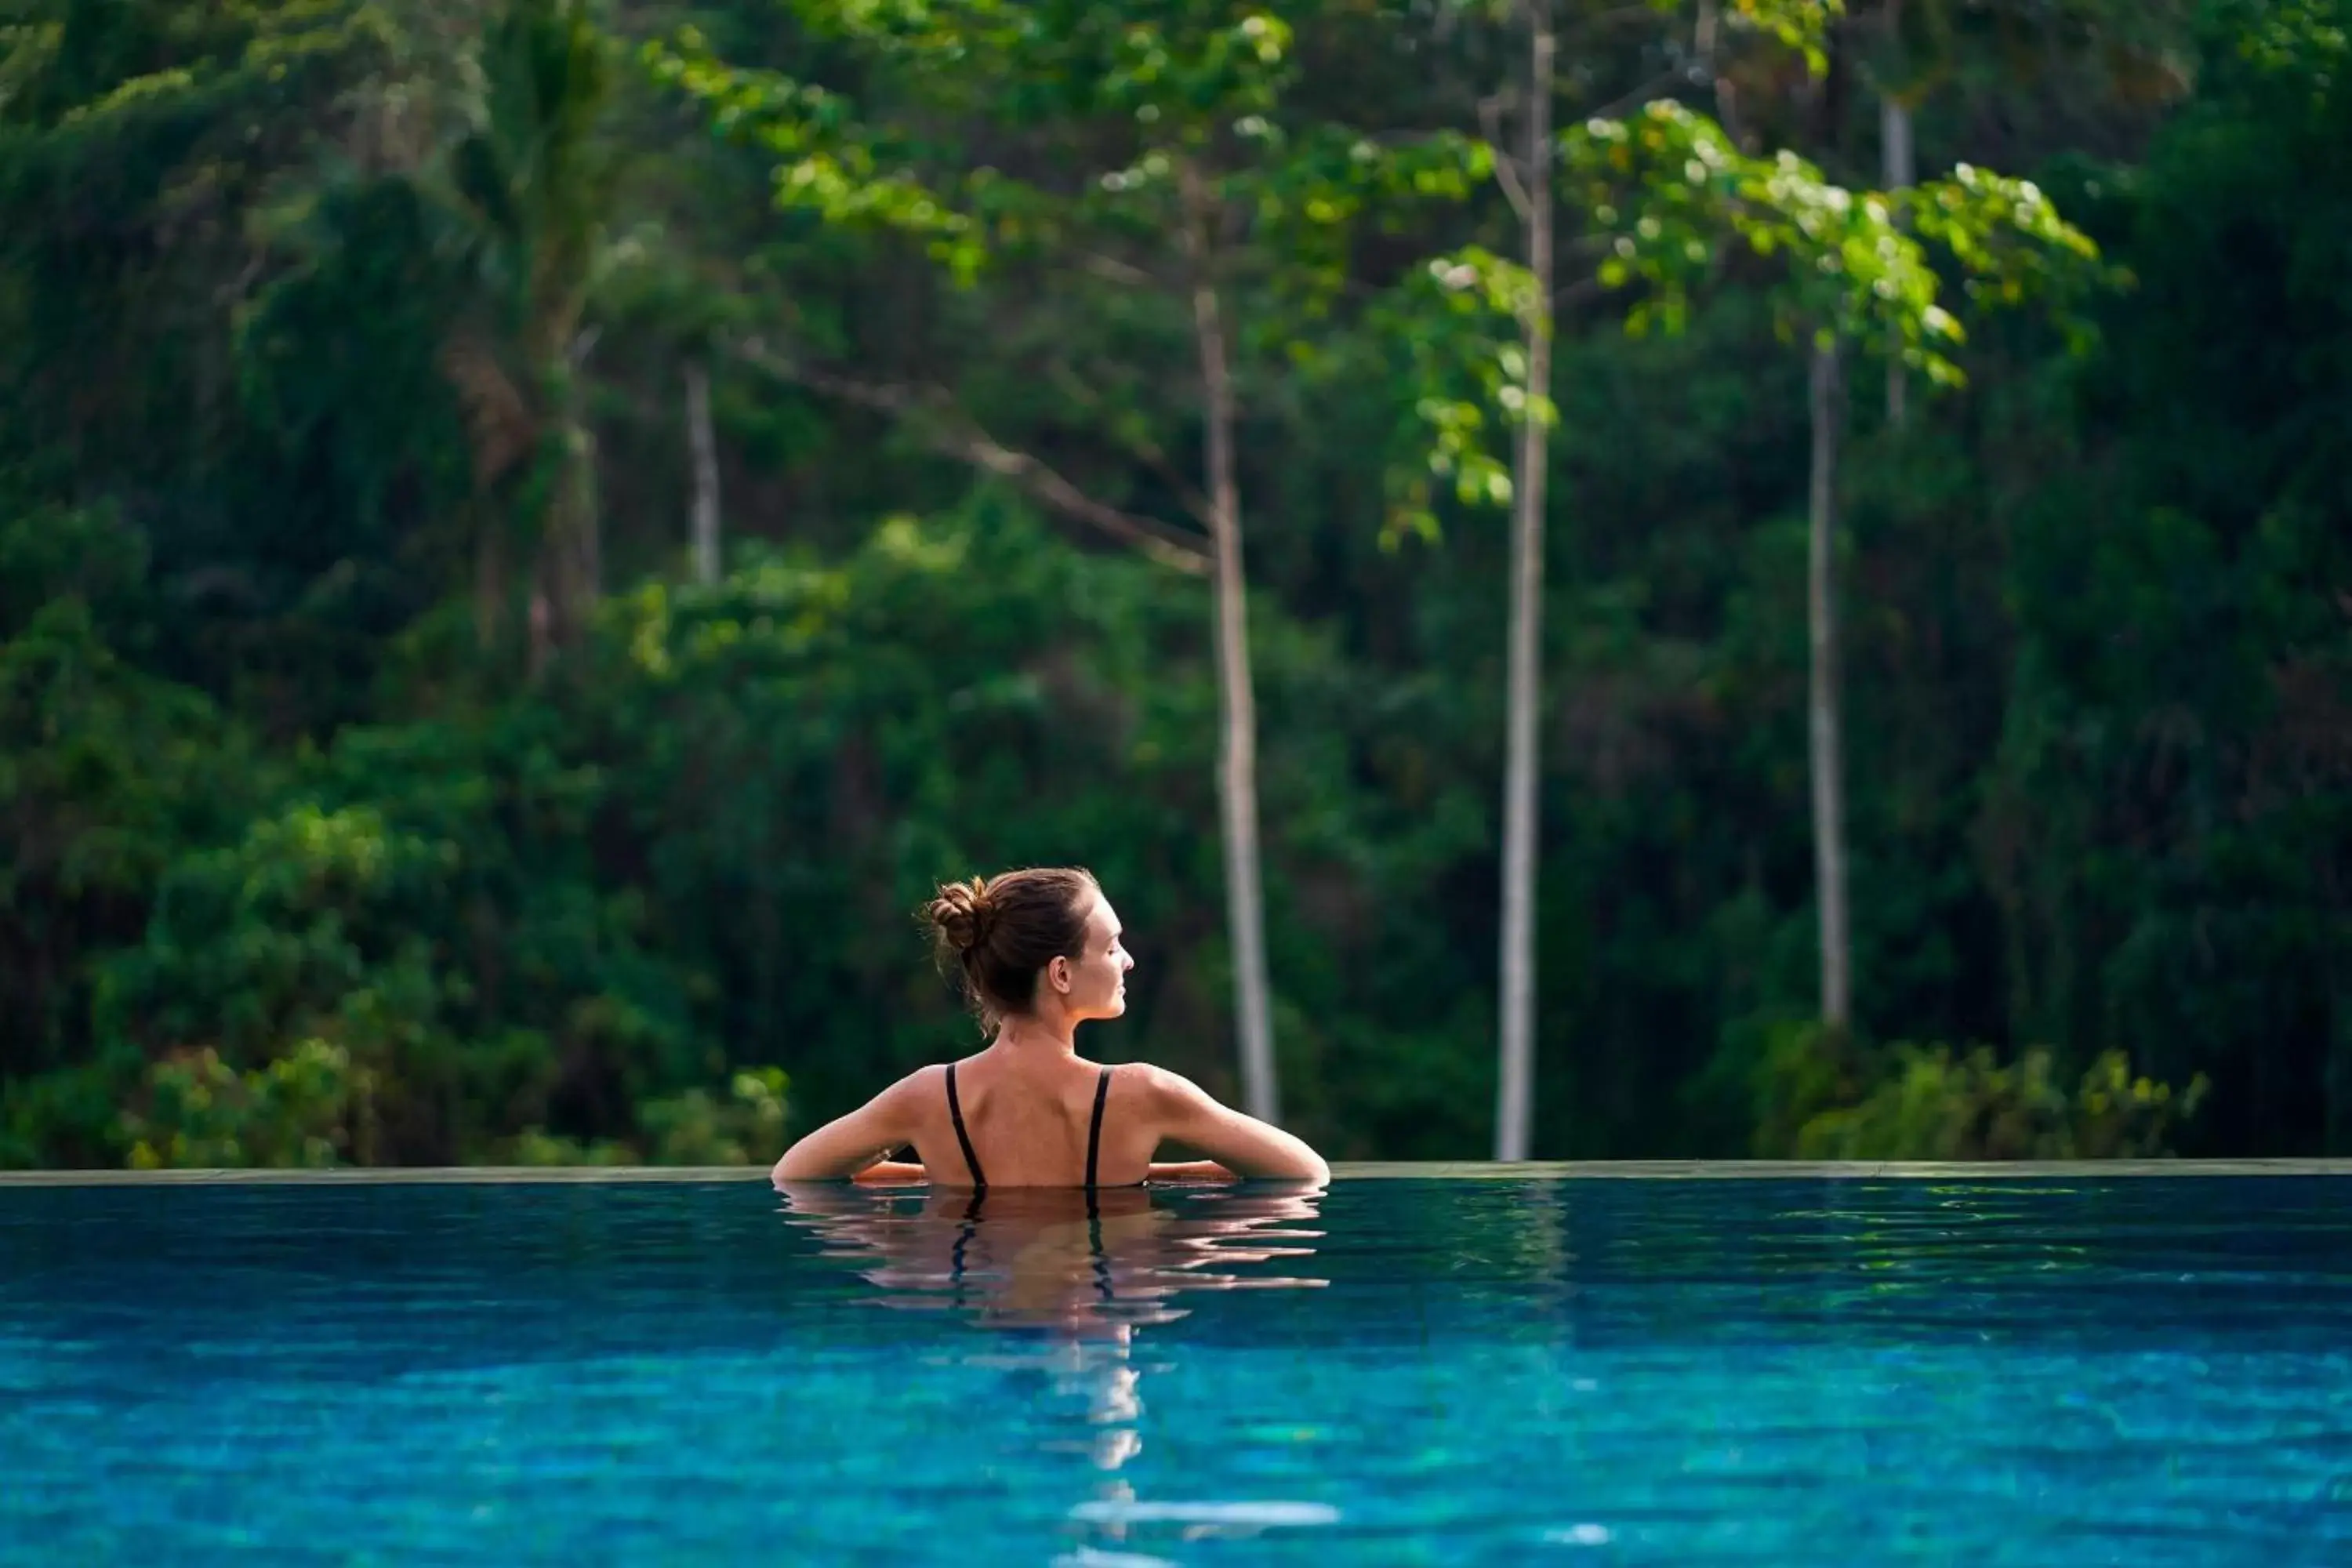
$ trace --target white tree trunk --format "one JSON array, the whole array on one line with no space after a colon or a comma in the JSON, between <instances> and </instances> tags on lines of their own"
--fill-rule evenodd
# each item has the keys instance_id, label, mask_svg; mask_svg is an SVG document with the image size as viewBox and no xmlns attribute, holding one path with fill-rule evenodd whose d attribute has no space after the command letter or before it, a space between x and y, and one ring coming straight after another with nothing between
<instances>
[{"instance_id":1,"label":"white tree trunk","mask_svg":"<svg viewBox=\"0 0 2352 1568\"><path fill-rule=\"evenodd\" d=\"M1834 552L1838 449L1843 404L1838 346L1816 347L1811 363L1810 405L1812 429L1808 571L1810 653L1809 694L1811 795L1819 918L1821 1012L1823 1023L1841 1030L1851 1025L1851 958L1843 816Z\"/></svg>"},{"instance_id":2,"label":"white tree trunk","mask_svg":"<svg viewBox=\"0 0 2352 1568\"><path fill-rule=\"evenodd\" d=\"M1497 1161L1528 1159L1532 1141L1535 1018L1535 890L1538 852L1539 725L1548 431L1531 405L1520 427L1515 469L1507 677L1507 724L1502 856L1499 1065L1495 1152ZM1531 75L1524 182L1529 265L1537 294L1526 325L1529 397L1549 397L1552 341L1549 302L1554 277L1549 143L1555 43L1547 0L1528 0Z\"/></svg>"},{"instance_id":3,"label":"white tree trunk","mask_svg":"<svg viewBox=\"0 0 2352 1568\"><path fill-rule=\"evenodd\" d=\"M719 478L710 412L708 368L699 361L689 361L684 372L688 434L692 460L692 541L696 581L706 586L717 584L720 572L720 515Z\"/></svg>"},{"instance_id":4,"label":"white tree trunk","mask_svg":"<svg viewBox=\"0 0 2352 1568\"><path fill-rule=\"evenodd\" d=\"M1908 85L1899 82L1881 84L1882 181L1888 193L1898 192L1916 183L1916 160L1911 111L1899 92ZM1890 359L1886 373L1886 405L1888 423L1900 429L1906 419L1907 389L1906 373L1899 358ZM1887 0L1885 16L1891 55L1899 60L1902 44L1900 31L1903 0Z\"/></svg>"},{"instance_id":5,"label":"white tree trunk","mask_svg":"<svg viewBox=\"0 0 2352 1568\"><path fill-rule=\"evenodd\" d=\"M1204 399L1206 461L1213 564L1215 660L1220 697L1221 736L1218 784L1244 1105L1249 1114L1272 1123L1280 1118L1264 927L1256 783L1255 700L1246 627L1246 600L1234 451L1235 403L1230 367L1228 331L1214 279L1210 271L1207 197L1197 172L1187 165L1184 177L1193 272L1192 302Z\"/></svg>"}]
</instances>

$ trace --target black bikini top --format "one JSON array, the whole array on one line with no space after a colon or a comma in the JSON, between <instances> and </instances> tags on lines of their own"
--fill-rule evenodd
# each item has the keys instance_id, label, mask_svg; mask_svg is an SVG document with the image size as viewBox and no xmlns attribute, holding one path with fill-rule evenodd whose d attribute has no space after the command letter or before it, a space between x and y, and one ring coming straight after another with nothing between
<instances>
[{"instance_id":1,"label":"black bikini top","mask_svg":"<svg viewBox=\"0 0 2352 1568\"><path fill-rule=\"evenodd\" d=\"M951 1121L976 1193L985 1192L987 1183L965 1126L957 1089L955 1063L949 1063L946 1072L946 1094ZM1108 1092L1113 1070L1109 1065L1100 1067L1090 1121L1084 1187L1091 1194L1097 1186L1097 1167L1100 1138Z\"/></svg>"}]
</instances>

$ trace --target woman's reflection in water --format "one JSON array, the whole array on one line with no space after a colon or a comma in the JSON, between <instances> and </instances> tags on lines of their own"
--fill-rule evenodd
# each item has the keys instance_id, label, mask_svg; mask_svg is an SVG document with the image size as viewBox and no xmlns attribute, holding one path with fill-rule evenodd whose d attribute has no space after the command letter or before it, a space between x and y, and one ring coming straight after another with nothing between
<instances>
[{"instance_id":1,"label":"woman's reflection in water","mask_svg":"<svg viewBox=\"0 0 2352 1568\"><path fill-rule=\"evenodd\" d=\"M1236 1268L1310 1257L1322 1231L1299 1227L1318 1221L1321 1189L1279 1184L1101 1189L990 1188L985 1194L933 1188L864 1189L847 1184L783 1184L786 1219L820 1234L827 1255L845 1258L882 1292L877 1306L955 1313L996 1337L964 1363L1045 1373L1057 1396L1083 1401L1088 1435L1082 1446L1099 1470L1114 1471L1141 1449L1134 1331L1186 1316L1177 1298L1196 1291L1322 1287L1328 1281L1290 1272L1238 1274Z\"/></svg>"}]
</instances>

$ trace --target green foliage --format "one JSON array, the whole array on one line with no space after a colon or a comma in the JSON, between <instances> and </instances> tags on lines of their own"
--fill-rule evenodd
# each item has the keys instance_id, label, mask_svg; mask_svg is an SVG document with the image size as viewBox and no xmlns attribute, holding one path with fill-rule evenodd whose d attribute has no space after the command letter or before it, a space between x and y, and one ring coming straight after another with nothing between
<instances>
[{"instance_id":1,"label":"green foliage","mask_svg":"<svg viewBox=\"0 0 2352 1568\"><path fill-rule=\"evenodd\" d=\"M1999 807L1995 881L2020 922L2013 972L2022 1014L2049 1037L2134 1036L2154 1071L2210 1074L2225 1143L2242 1147L2257 1128L2291 1126L2337 1147L2352 1130L2343 1018L2352 752L2346 750L2352 653L2339 586L2352 578L2342 476L2324 458L2352 415L2352 363L2337 348L2352 331L2338 264L2352 226L2352 179L2339 153L2352 129L2343 5L2275 6L2210 6L2200 93L2168 127L2110 220L2132 249L2132 305L2104 331L2113 350L2084 382L2084 466L2021 517L2019 697L1989 774ZM2050 942L2062 924L2107 932L2095 957ZM2037 862L2063 831L2075 872L2061 876ZM2310 1041L2298 1068L2279 1071L2281 1041Z\"/></svg>"},{"instance_id":2,"label":"green foliage","mask_svg":"<svg viewBox=\"0 0 2352 1568\"><path fill-rule=\"evenodd\" d=\"M121 1141L121 1102L136 1075L137 1064L93 1062L0 1081L0 1169L119 1167L125 1152Z\"/></svg>"},{"instance_id":3,"label":"green foliage","mask_svg":"<svg viewBox=\"0 0 2352 1568\"><path fill-rule=\"evenodd\" d=\"M314 0L100 6L36 0L0 30L0 1163L748 1161L971 1037L906 916L931 878L1029 861L1091 862L1118 903L1143 964L1107 1052L1160 1058L1230 1094L1210 680L1197 583L1056 533L931 440L971 426L1108 505L1162 521L1193 512L1202 429L1180 225L1193 173L1236 338L1276 1008L1291 1120L1336 1156L1468 1155L1488 1143L1504 574L1502 435L1529 418L1550 430L1538 1146L1545 1155L2352 1151L2352 674L2347 251L2352 99L2342 0L2209 0L2188 30L2167 6L1906 5L1901 41L1821 4L1723 5L1726 99L1686 80L1688 7L1563 5L1561 298L1533 298L1478 110L1522 66L1509 7L1151 8L991 4L502 5L465 28L438 8ZM1812 996L1801 580L1805 395L1784 337L1828 328L1966 388L1887 430L1862 396L1844 446L1858 1033L1838 1046L1775 1031ZM604 583L541 683L525 683L495 624L542 584L533 553L554 522L602 549ZM731 570L711 588L679 586L690 472L679 371L709 367ZM750 337L953 416L905 422L751 378L726 352ZM1898 72L1935 184L1874 195L1840 174L1875 161L1874 87ZM1527 387L1518 338L1548 308L1559 362L1552 387Z\"/></svg>"},{"instance_id":4,"label":"green foliage","mask_svg":"<svg viewBox=\"0 0 2352 1568\"><path fill-rule=\"evenodd\" d=\"M2194 1116L2211 1088L2200 1074L2178 1094L2169 1084L2134 1075L2126 1054L2109 1049L2093 1059L2072 1091L2063 1085L2053 1052L2035 1046L2006 1063L1986 1046L1957 1054L1950 1047L1897 1044L1863 1058L1816 1026L1778 1030L1759 1065L1755 1089L1762 1110L1755 1149L1759 1156L1813 1160L2058 1160L2157 1157L2172 1153L2180 1127Z\"/></svg>"},{"instance_id":5,"label":"green foliage","mask_svg":"<svg viewBox=\"0 0 2352 1568\"><path fill-rule=\"evenodd\" d=\"M2007 304L2074 284L2097 252L2088 237L2063 221L2036 185L1961 164L1950 177L1891 193L1854 192L1826 180L1819 168L1790 151L1767 158L1748 155L1712 121L1678 104L1655 101L1633 121L1593 120L1562 136L1563 179L1579 187L1612 246L1597 276L1609 288L1641 279L1655 291L1629 314L1635 331L1655 321L1675 328L1687 320L1691 286L1714 269L1717 246L1728 237L1786 268L1775 297L1786 321L1816 335L1850 335L1948 384L1961 378L1953 353L1964 339L1959 321L1937 302L1941 283L1923 241L1938 243L1961 268L1970 294Z\"/></svg>"},{"instance_id":6,"label":"green foliage","mask_svg":"<svg viewBox=\"0 0 2352 1568\"><path fill-rule=\"evenodd\" d=\"M321 1040L310 1038L262 1068L238 1072L210 1048L157 1062L148 1072L142 1092L122 1115L121 1135L129 1145L128 1164L136 1169L245 1166L323 1168L371 1152L372 1084L366 1072L355 1069L347 1051Z\"/></svg>"},{"instance_id":7,"label":"green foliage","mask_svg":"<svg viewBox=\"0 0 2352 1568\"><path fill-rule=\"evenodd\" d=\"M1766 33L1785 47L1801 54L1812 72L1818 76L1826 69L1830 32L1846 12L1843 0L1730 0L1729 14L1736 22Z\"/></svg>"},{"instance_id":8,"label":"green foliage","mask_svg":"<svg viewBox=\"0 0 2352 1568\"><path fill-rule=\"evenodd\" d=\"M780 1068L735 1073L723 1099L699 1087L646 1103L638 1116L646 1136L646 1163L664 1165L740 1165L762 1163L785 1143L787 1078Z\"/></svg>"},{"instance_id":9,"label":"green foliage","mask_svg":"<svg viewBox=\"0 0 2352 1568\"><path fill-rule=\"evenodd\" d=\"M213 1047L235 1067L268 1059L286 1039L330 1040L384 1085L378 1108L383 1158L407 1163L461 1160L516 1124L541 1121L563 1094L621 1093L623 1103L698 1073L703 1058L690 1047L683 980L644 954L642 900L581 880L564 845L587 828L600 794L594 771L564 766L529 734L528 713L468 736L429 728L348 732L231 841L185 855L162 880L143 941L102 965L94 1020L100 1038L152 1056Z\"/></svg>"},{"instance_id":10,"label":"green foliage","mask_svg":"<svg viewBox=\"0 0 2352 1568\"><path fill-rule=\"evenodd\" d=\"M135 639L148 606L138 538L94 513L39 509L12 520L0 513L0 972L12 979L0 988L0 1075L28 1072L70 1063L87 1052L93 956L135 935L153 889L191 840L235 818L263 771L247 735L203 694L155 675L108 642L100 616Z\"/></svg>"},{"instance_id":11,"label":"green foliage","mask_svg":"<svg viewBox=\"0 0 2352 1568\"><path fill-rule=\"evenodd\" d=\"M1302 90L1293 23L1258 7L1149 6L1111 11L997 0L904 5L809 0L795 12L814 35L852 50L877 84L863 102L814 81L726 64L692 28L644 52L655 78L699 104L719 132L749 141L774 156L777 201L838 225L913 235L965 287L988 268L1034 267L1076 288L1152 288L1189 312L1196 287L1220 289L1234 342L1302 380L1347 372L1375 353L1401 413L1391 427L1387 535L1436 533L1433 479L1469 505L1508 500L1508 468L1487 451L1481 396L1518 413L1544 406L1514 340L1533 293L1521 268L1475 246L1367 281L1361 261L1373 236L1404 233L1418 210L1466 205L1493 171L1485 142L1444 126L1375 136ZM1056 343L1078 384L1191 378L1197 347L1171 334L1138 363L1133 338L1097 365ZM961 114L990 128L988 151L936 132L941 116ZM1151 452L1156 442L1112 423L1128 447Z\"/></svg>"},{"instance_id":12,"label":"green foliage","mask_svg":"<svg viewBox=\"0 0 2352 1568\"><path fill-rule=\"evenodd\" d=\"M1384 475L1388 501L1381 539L1391 545L1409 533L1433 543L1441 533L1436 506L1442 484L1463 508L1508 506L1513 491L1512 470L1494 436L1528 419L1549 427L1557 419L1549 393L1528 385L1529 365L1523 338L1505 332L1506 325L1535 319L1538 291L1527 268L1475 246L1431 260L1390 292L1370 313L1375 333L1402 364L1390 373L1418 391L1396 446L1425 452L1422 465L1393 464Z\"/></svg>"},{"instance_id":13,"label":"green foliage","mask_svg":"<svg viewBox=\"0 0 2352 1568\"><path fill-rule=\"evenodd\" d=\"M209 1047L154 1063L121 1113L116 1130L131 1168L323 1167L377 1163L375 1080L340 1047L314 1037L259 1068L238 1072ZM638 1110L640 1138L579 1141L528 1127L509 1141L470 1152L518 1165L628 1164L738 1166L762 1163L786 1141L785 1076L773 1068L737 1072L723 1097L698 1087L646 1101Z\"/></svg>"}]
</instances>

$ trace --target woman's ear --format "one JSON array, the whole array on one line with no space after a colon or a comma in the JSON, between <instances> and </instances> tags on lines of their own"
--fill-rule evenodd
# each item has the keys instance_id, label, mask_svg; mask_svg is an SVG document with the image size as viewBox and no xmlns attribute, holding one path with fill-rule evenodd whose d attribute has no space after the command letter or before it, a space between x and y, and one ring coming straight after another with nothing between
<instances>
[{"instance_id":1,"label":"woman's ear","mask_svg":"<svg viewBox=\"0 0 2352 1568\"><path fill-rule=\"evenodd\" d=\"M1057 991L1066 994L1070 988L1070 965L1066 957L1058 955L1049 961L1047 974L1049 981Z\"/></svg>"}]
</instances>

